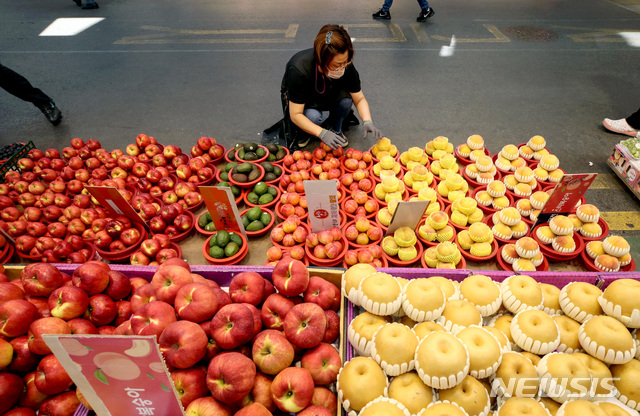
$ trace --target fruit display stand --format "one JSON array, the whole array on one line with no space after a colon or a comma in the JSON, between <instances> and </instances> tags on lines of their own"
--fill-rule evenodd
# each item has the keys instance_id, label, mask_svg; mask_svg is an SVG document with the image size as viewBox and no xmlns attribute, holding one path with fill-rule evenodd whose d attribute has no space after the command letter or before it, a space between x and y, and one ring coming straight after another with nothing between
<instances>
[{"instance_id":1,"label":"fruit display stand","mask_svg":"<svg viewBox=\"0 0 640 416\"><path fill-rule=\"evenodd\" d=\"M616 144L611 154L607 160L607 163L613 171L634 194L638 198L640 199L640 160L635 158L627 147L621 144Z\"/></svg>"}]
</instances>

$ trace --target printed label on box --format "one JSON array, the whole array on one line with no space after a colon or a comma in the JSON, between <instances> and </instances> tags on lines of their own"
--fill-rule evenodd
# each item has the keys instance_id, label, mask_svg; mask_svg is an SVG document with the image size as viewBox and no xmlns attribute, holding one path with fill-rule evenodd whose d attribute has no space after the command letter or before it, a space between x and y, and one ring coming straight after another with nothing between
<instances>
[{"instance_id":1,"label":"printed label on box","mask_svg":"<svg viewBox=\"0 0 640 416\"><path fill-rule=\"evenodd\" d=\"M431 201L400 201L398 204L386 233L385 235L392 235L399 227L408 227L414 230L421 220L426 209L427 209Z\"/></svg>"},{"instance_id":2,"label":"printed label on box","mask_svg":"<svg viewBox=\"0 0 640 416\"><path fill-rule=\"evenodd\" d=\"M77 335L42 335L45 341L94 410L99 416L122 415L184 415L172 382L154 336L121 336Z\"/></svg>"},{"instance_id":3,"label":"printed label on box","mask_svg":"<svg viewBox=\"0 0 640 416\"><path fill-rule=\"evenodd\" d=\"M304 180L304 186L309 215L309 222L314 233L334 227L340 228L340 221L337 188L337 180Z\"/></svg>"},{"instance_id":4,"label":"printed label on box","mask_svg":"<svg viewBox=\"0 0 640 416\"><path fill-rule=\"evenodd\" d=\"M216 230L223 230L240 232L246 236L245 230L232 192L230 187L200 186L199 189L212 220L215 226Z\"/></svg>"},{"instance_id":5,"label":"printed label on box","mask_svg":"<svg viewBox=\"0 0 640 416\"><path fill-rule=\"evenodd\" d=\"M589 174L565 174L556 186L540 213L532 228L539 223L547 223L553 216L560 215L568 215L575 208L578 201L582 198L597 175L597 173Z\"/></svg>"},{"instance_id":6,"label":"printed label on box","mask_svg":"<svg viewBox=\"0 0 640 416\"><path fill-rule=\"evenodd\" d=\"M148 230L149 226L145 220L141 218L139 214L115 187L87 186L84 188L98 201L99 205L106 209L111 216L115 217L120 215L124 215L131 220L143 224Z\"/></svg>"}]
</instances>

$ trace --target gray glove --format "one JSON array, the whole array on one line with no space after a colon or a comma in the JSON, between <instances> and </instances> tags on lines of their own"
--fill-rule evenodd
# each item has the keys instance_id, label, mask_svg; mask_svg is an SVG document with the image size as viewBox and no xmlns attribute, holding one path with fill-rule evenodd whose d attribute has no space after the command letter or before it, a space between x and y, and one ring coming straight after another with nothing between
<instances>
[{"instance_id":1,"label":"gray glove","mask_svg":"<svg viewBox=\"0 0 640 416\"><path fill-rule=\"evenodd\" d=\"M323 129L319 136L318 136L321 140L323 142L332 149L335 150L341 147L346 143L345 139L340 135L328 130Z\"/></svg>"},{"instance_id":2,"label":"gray glove","mask_svg":"<svg viewBox=\"0 0 640 416\"><path fill-rule=\"evenodd\" d=\"M382 132L376 127L375 126L372 121L366 120L368 121L364 121L363 125L363 129L364 133L363 138L366 138L368 133L372 134L373 139L378 140L382 138Z\"/></svg>"}]
</instances>

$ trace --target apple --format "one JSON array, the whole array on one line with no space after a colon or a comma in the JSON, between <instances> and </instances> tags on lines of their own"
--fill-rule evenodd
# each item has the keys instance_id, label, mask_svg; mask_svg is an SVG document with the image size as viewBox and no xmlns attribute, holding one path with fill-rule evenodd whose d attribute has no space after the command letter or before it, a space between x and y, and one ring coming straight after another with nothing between
<instances>
[{"instance_id":1,"label":"apple","mask_svg":"<svg viewBox=\"0 0 640 416\"><path fill-rule=\"evenodd\" d=\"M169 324L163 331L158 340L160 349L168 365L181 369L185 369L193 366L205 356L208 342L208 336L198 324L190 321L182 320Z\"/></svg>"},{"instance_id":2,"label":"apple","mask_svg":"<svg viewBox=\"0 0 640 416\"><path fill-rule=\"evenodd\" d=\"M150 283L146 283L142 285L134 290L131 297L131 304L132 312L136 312L140 308L146 304L152 301L157 300L155 295L155 291Z\"/></svg>"},{"instance_id":3,"label":"apple","mask_svg":"<svg viewBox=\"0 0 640 416\"><path fill-rule=\"evenodd\" d=\"M76 268L72 276L72 281L74 285L84 290L90 296L101 293L106 289L109 284L109 273L110 269L108 265L100 261L90 261Z\"/></svg>"},{"instance_id":4,"label":"apple","mask_svg":"<svg viewBox=\"0 0 640 416\"><path fill-rule=\"evenodd\" d=\"M24 335L12 339L10 342L13 352L12 360L8 367L8 371L14 373L27 373L35 370L41 358L41 357L31 352L28 347L28 337Z\"/></svg>"},{"instance_id":5,"label":"apple","mask_svg":"<svg viewBox=\"0 0 640 416\"><path fill-rule=\"evenodd\" d=\"M318 346L304 353L301 359L301 366L309 371L314 381L315 385L328 385L336 381L338 373L342 365L342 361L338 351L330 344L321 342Z\"/></svg>"},{"instance_id":6,"label":"apple","mask_svg":"<svg viewBox=\"0 0 640 416\"><path fill-rule=\"evenodd\" d=\"M19 235L15 240L15 247L19 252L24 253L29 253L35 246L36 242L36 238L30 235Z\"/></svg>"},{"instance_id":7,"label":"apple","mask_svg":"<svg viewBox=\"0 0 640 416\"><path fill-rule=\"evenodd\" d=\"M231 298L234 303L249 303L254 305L258 305L263 301L264 291L264 280L262 276L255 272L242 272L233 277L233 278L229 285L229 293Z\"/></svg>"},{"instance_id":8,"label":"apple","mask_svg":"<svg viewBox=\"0 0 640 416\"><path fill-rule=\"evenodd\" d=\"M12 338L27 334L30 325L40 317L37 307L27 300L17 299L4 301L0 306L0 335Z\"/></svg>"},{"instance_id":9,"label":"apple","mask_svg":"<svg viewBox=\"0 0 640 416\"><path fill-rule=\"evenodd\" d=\"M189 416L233 416L233 412L224 404L216 400L212 397L202 397L192 401L187 407L185 413Z\"/></svg>"},{"instance_id":10,"label":"apple","mask_svg":"<svg viewBox=\"0 0 640 416\"><path fill-rule=\"evenodd\" d=\"M271 386L272 399L276 405L281 411L286 412L298 413L311 404L314 388L314 384L313 379L308 370L298 367L288 367L279 373L274 379Z\"/></svg>"},{"instance_id":11,"label":"apple","mask_svg":"<svg viewBox=\"0 0 640 416\"><path fill-rule=\"evenodd\" d=\"M50 415L70 416L74 415L80 404L80 402L75 391L68 391L46 399L39 408L39 415Z\"/></svg>"},{"instance_id":12,"label":"apple","mask_svg":"<svg viewBox=\"0 0 640 416\"><path fill-rule=\"evenodd\" d=\"M139 230L135 228L128 228L130 229L126 229L120 234L120 239L125 245L130 246L131 246L138 242L141 236L141 234Z\"/></svg>"},{"instance_id":13,"label":"apple","mask_svg":"<svg viewBox=\"0 0 640 416\"><path fill-rule=\"evenodd\" d=\"M297 296L303 293L306 289L309 283L309 273L307 267L301 261L289 258L282 258L274 267L272 274L273 283L280 293L289 297Z\"/></svg>"},{"instance_id":14,"label":"apple","mask_svg":"<svg viewBox=\"0 0 640 416\"><path fill-rule=\"evenodd\" d=\"M0 304L10 300L19 299L24 299L25 294L23 289L17 285L9 282L0 282Z\"/></svg>"},{"instance_id":15,"label":"apple","mask_svg":"<svg viewBox=\"0 0 640 416\"><path fill-rule=\"evenodd\" d=\"M327 324L327 319L323 310L317 305L313 303L301 303L293 307L286 315L283 326L286 338L293 344L299 347L308 349L313 348L321 343Z\"/></svg>"},{"instance_id":16,"label":"apple","mask_svg":"<svg viewBox=\"0 0 640 416\"><path fill-rule=\"evenodd\" d=\"M180 287L175 297L174 306L179 318L199 323L212 319L218 309L218 299L213 288L204 283L199 283L193 282Z\"/></svg>"},{"instance_id":17,"label":"apple","mask_svg":"<svg viewBox=\"0 0 640 416\"><path fill-rule=\"evenodd\" d=\"M327 319L327 326L322 342L331 344L338 338L340 329L340 318L337 313L333 310L325 310L325 314ZM340 296L340 292L338 292L338 296Z\"/></svg>"},{"instance_id":18,"label":"apple","mask_svg":"<svg viewBox=\"0 0 640 416\"><path fill-rule=\"evenodd\" d=\"M219 309L211 321L211 336L222 349L232 349L244 344L251 340L255 334L254 313L244 304L228 304Z\"/></svg>"},{"instance_id":19,"label":"apple","mask_svg":"<svg viewBox=\"0 0 640 416\"><path fill-rule=\"evenodd\" d=\"M22 379L18 376L12 373L2 372L0 375L0 413L4 414L16 404L17 404L23 392L24 384Z\"/></svg>"},{"instance_id":20,"label":"apple","mask_svg":"<svg viewBox=\"0 0 640 416\"><path fill-rule=\"evenodd\" d=\"M151 283L155 291L158 300L173 304L178 291L181 287L189 283L193 283L193 279L190 272L184 268L179 266L166 266L159 270L157 270L152 279Z\"/></svg>"},{"instance_id":21,"label":"apple","mask_svg":"<svg viewBox=\"0 0 640 416\"><path fill-rule=\"evenodd\" d=\"M47 334L70 334L70 328L66 321L59 318L51 317L43 317L45 318L40 318L32 322L29 328L28 336L29 336L28 342L29 350L34 353L40 355L44 355L51 354L51 351L42 338L42 335Z\"/></svg>"},{"instance_id":22,"label":"apple","mask_svg":"<svg viewBox=\"0 0 640 416\"><path fill-rule=\"evenodd\" d=\"M307 288L304 293L304 298L305 302L315 303L323 309L329 309L333 303L334 297L334 293L333 284L317 276L311 276L309 279L309 283Z\"/></svg>"},{"instance_id":23,"label":"apple","mask_svg":"<svg viewBox=\"0 0 640 416\"><path fill-rule=\"evenodd\" d=\"M64 278L61 272L53 265L45 263L34 263L26 266L22 271L20 276L25 294L31 296L48 296L56 289L64 284Z\"/></svg>"},{"instance_id":24,"label":"apple","mask_svg":"<svg viewBox=\"0 0 640 416\"><path fill-rule=\"evenodd\" d=\"M199 398L207 396L209 393L206 383L206 371L201 368L192 368L188 369L179 369L171 372L171 377L179 399L185 410L190 403Z\"/></svg>"},{"instance_id":25,"label":"apple","mask_svg":"<svg viewBox=\"0 0 640 416\"><path fill-rule=\"evenodd\" d=\"M258 369L263 373L273 375L277 374L284 369L290 366L293 361L295 354L293 345L281 334L271 333L274 331L265 331L256 336L253 343L252 350L252 355L253 361Z\"/></svg>"},{"instance_id":26,"label":"apple","mask_svg":"<svg viewBox=\"0 0 640 416\"><path fill-rule=\"evenodd\" d=\"M117 313L117 307L114 301L108 296L104 294L98 294L90 297L88 306L84 313L84 318L88 320L97 327L109 325L116 317Z\"/></svg>"},{"instance_id":27,"label":"apple","mask_svg":"<svg viewBox=\"0 0 640 416\"><path fill-rule=\"evenodd\" d=\"M216 355L209 363L206 380L207 386L211 392L213 398L224 403L233 403L239 401L249 393L253 387L256 376L256 367L252 360L240 353L236 352L227 352Z\"/></svg>"},{"instance_id":28,"label":"apple","mask_svg":"<svg viewBox=\"0 0 640 416\"><path fill-rule=\"evenodd\" d=\"M49 396L39 391L35 385L36 371L32 371L23 377L24 387L24 391L20 399L18 406L29 409L35 412L46 398ZM6 415L11 413L5 413Z\"/></svg>"},{"instance_id":29,"label":"apple","mask_svg":"<svg viewBox=\"0 0 640 416\"><path fill-rule=\"evenodd\" d=\"M67 321L82 316L89 305L89 298L85 291L75 286L62 286L51 293L48 299L49 308L53 317L62 319Z\"/></svg>"},{"instance_id":30,"label":"apple","mask_svg":"<svg viewBox=\"0 0 640 416\"><path fill-rule=\"evenodd\" d=\"M157 300L153 300L136 309L131 319L131 328L134 334L139 335L154 335L158 338L164 329L169 325L177 320L174 308L168 303ZM132 302L132 311L133 309L133 300Z\"/></svg>"},{"instance_id":31,"label":"apple","mask_svg":"<svg viewBox=\"0 0 640 416\"><path fill-rule=\"evenodd\" d=\"M117 301L126 298L131 292L131 284L129 280L126 275L121 272L113 270L108 271L109 280L109 284L103 293L111 298L112 300Z\"/></svg>"},{"instance_id":32,"label":"apple","mask_svg":"<svg viewBox=\"0 0 640 416\"><path fill-rule=\"evenodd\" d=\"M284 324L284 320L287 314L294 305L293 301L280 294L276 293L268 296L262 305L261 316L262 321L265 327L273 329L282 329Z\"/></svg>"},{"instance_id":33,"label":"apple","mask_svg":"<svg viewBox=\"0 0 640 416\"><path fill-rule=\"evenodd\" d=\"M56 356L50 353L43 358L38 365L34 381L35 387L42 393L48 395L55 395L63 392L73 385L73 382L58 360Z\"/></svg>"}]
</instances>

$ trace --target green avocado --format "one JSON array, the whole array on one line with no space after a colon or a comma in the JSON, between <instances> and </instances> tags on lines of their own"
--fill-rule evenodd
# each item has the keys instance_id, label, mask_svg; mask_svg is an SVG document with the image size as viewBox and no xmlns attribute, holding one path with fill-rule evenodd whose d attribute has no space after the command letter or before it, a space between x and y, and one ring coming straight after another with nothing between
<instances>
[{"instance_id":1,"label":"green avocado","mask_svg":"<svg viewBox=\"0 0 640 416\"><path fill-rule=\"evenodd\" d=\"M267 193L265 193L259 197L258 202L257 204L261 205L265 205L270 203L272 202L274 198L271 194Z\"/></svg>"},{"instance_id":2,"label":"green avocado","mask_svg":"<svg viewBox=\"0 0 640 416\"><path fill-rule=\"evenodd\" d=\"M244 150L248 152L256 152L259 147L259 145L253 142L249 142L244 144Z\"/></svg>"},{"instance_id":3,"label":"green avocado","mask_svg":"<svg viewBox=\"0 0 640 416\"><path fill-rule=\"evenodd\" d=\"M265 156L266 156L266 150L262 147L258 147L255 151L257 158L261 158Z\"/></svg>"},{"instance_id":4,"label":"green avocado","mask_svg":"<svg viewBox=\"0 0 640 416\"><path fill-rule=\"evenodd\" d=\"M239 187L235 185L231 185L230 187L233 195L236 197L238 197L241 193L242 192L240 188Z\"/></svg>"},{"instance_id":5,"label":"green avocado","mask_svg":"<svg viewBox=\"0 0 640 416\"><path fill-rule=\"evenodd\" d=\"M229 243L230 239L230 234L225 230L219 230L215 235L216 245L220 247L224 247Z\"/></svg>"},{"instance_id":6,"label":"green avocado","mask_svg":"<svg viewBox=\"0 0 640 416\"><path fill-rule=\"evenodd\" d=\"M280 177L282 174L282 168L276 165L275 164L273 172L276 176L276 177Z\"/></svg>"},{"instance_id":7,"label":"green avocado","mask_svg":"<svg viewBox=\"0 0 640 416\"><path fill-rule=\"evenodd\" d=\"M278 189L273 186L269 186L267 192L267 193L273 197L276 197L278 194Z\"/></svg>"},{"instance_id":8,"label":"green avocado","mask_svg":"<svg viewBox=\"0 0 640 416\"><path fill-rule=\"evenodd\" d=\"M203 227L206 231L217 231L214 223L212 222L210 222Z\"/></svg>"},{"instance_id":9,"label":"green avocado","mask_svg":"<svg viewBox=\"0 0 640 416\"><path fill-rule=\"evenodd\" d=\"M265 226L269 225L272 219L272 216L267 212L262 212L261 217L260 215L260 220L264 225Z\"/></svg>"},{"instance_id":10,"label":"green avocado","mask_svg":"<svg viewBox=\"0 0 640 416\"><path fill-rule=\"evenodd\" d=\"M226 257L230 257L238 253L238 252L240 248L235 242L231 241L224 249L224 254Z\"/></svg>"},{"instance_id":11,"label":"green avocado","mask_svg":"<svg viewBox=\"0 0 640 416\"><path fill-rule=\"evenodd\" d=\"M254 192L249 192L246 197L248 202L255 205L258 204L259 198L259 196Z\"/></svg>"},{"instance_id":12,"label":"green avocado","mask_svg":"<svg viewBox=\"0 0 640 416\"><path fill-rule=\"evenodd\" d=\"M248 181L251 182L252 182L261 178L262 173L260 170L256 169L255 169L251 171L248 176Z\"/></svg>"},{"instance_id":13,"label":"green avocado","mask_svg":"<svg viewBox=\"0 0 640 416\"><path fill-rule=\"evenodd\" d=\"M235 168L234 172L242 173L246 174L250 172L254 169L254 165L251 163L246 162L242 163Z\"/></svg>"},{"instance_id":14,"label":"green avocado","mask_svg":"<svg viewBox=\"0 0 640 416\"><path fill-rule=\"evenodd\" d=\"M249 226L250 222L250 221L246 214L241 217L243 225L245 228L245 229Z\"/></svg>"},{"instance_id":15,"label":"green avocado","mask_svg":"<svg viewBox=\"0 0 640 416\"><path fill-rule=\"evenodd\" d=\"M231 232L233 233L229 233L229 237L230 241L235 243L240 247L242 247L243 243L242 239L238 234Z\"/></svg>"},{"instance_id":16,"label":"green avocado","mask_svg":"<svg viewBox=\"0 0 640 416\"><path fill-rule=\"evenodd\" d=\"M198 225L199 227L204 229L205 227L211 220L210 216L208 212L205 213L199 216L198 223Z\"/></svg>"},{"instance_id":17,"label":"green avocado","mask_svg":"<svg viewBox=\"0 0 640 416\"><path fill-rule=\"evenodd\" d=\"M277 144L273 143L268 143L264 145L269 151L269 152L274 154L279 150L279 146Z\"/></svg>"},{"instance_id":18,"label":"green avocado","mask_svg":"<svg viewBox=\"0 0 640 416\"><path fill-rule=\"evenodd\" d=\"M259 164L264 168L265 172L266 173L273 172L274 170L274 166L272 163L265 161Z\"/></svg>"},{"instance_id":19,"label":"green avocado","mask_svg":"<svg viewBox=\"0 0 640 416\"><path fill-rule=\"evenodd\" d=\"M222 172L220 175L220 179L224 182L228 181L229 172Z\"/></svg>"},{"instance_id":20,"label":"green avocado","mask_svg":"<svg viewBox=\"0 0 640 416\"><path fill-rule=\"evenodd\" d=\"M248 180L247 175L240 173L234 173L232 177L234 181L240 183L244 183L248 182Z\"/></svg>"},{"instance_id":21,"label":"green avocado","mask_svg":"<svg viewBox=\"0 0 640 416\"><path fill-rule=\"evenodd\" d=\"M260 196L268 192L268 187L266 183L262 182L258 182L254 187L253 192Z\"/></svg>"},{"instance_id":22,"label":"green avocado","mask_svg":"<svg viewBox=\"0 0 640 416\"><path fill-rule=\"evenodd\" d=\"M214 246L209 248L209 255L214 258L219 259L221 259L225 257L225 251L222 247Z\"/></svg>"},{"instance_id":23,"label":"green avocado","mask_svg":"<svg viewBox=\"0 0 640 416\"><path fill-rule=\"evenodd\" d=\"M252 207L246 214L247 218L251 221L254 221L259 219L262 213L262 211L260 207Z\"/></svg>"},{"instance_id":24,"label":"green avocado","mask_svg":"<svg viewBox=\"0 0 640 416\"><path fill-rule=\"evenodd\" d=\"M259 231L263 229L265 226L261 221L257 220L253 221L245 227L247 231L251 231L251 232L255 231Z\"/></svg>"}]
</instances>

